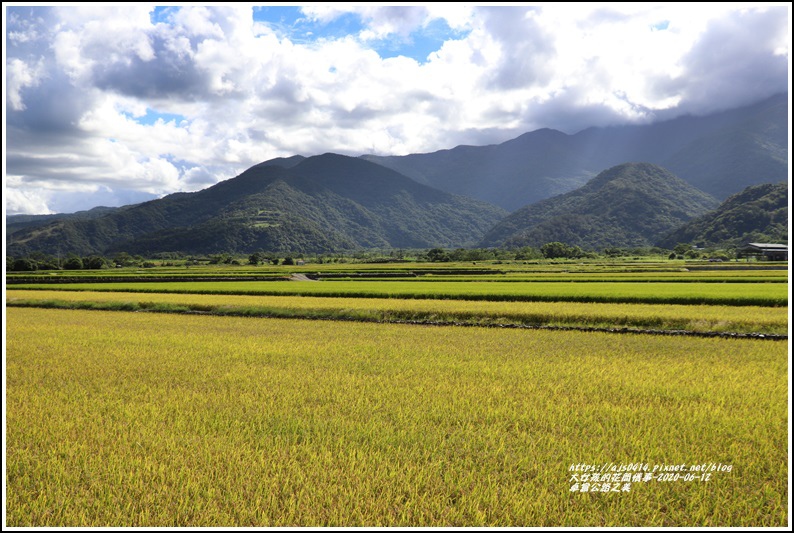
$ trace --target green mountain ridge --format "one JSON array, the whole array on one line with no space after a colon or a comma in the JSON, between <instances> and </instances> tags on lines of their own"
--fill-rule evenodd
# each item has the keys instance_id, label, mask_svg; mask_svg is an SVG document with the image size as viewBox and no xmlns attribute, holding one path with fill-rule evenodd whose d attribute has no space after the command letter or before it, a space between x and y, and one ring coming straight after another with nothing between
<instances>
[{"instance_id":1,"label":"green mountain ridge","mask_svg":"<svg viewBox=\"0 0 794 533\"><path fill-rule=\"evenodd\" d=\"M717 205L718 201L709 195L694 188L665 169L649 163L625 163L606 170L578 189L525 207L514 212L493 227L479 245L515 247L528 246L539 247L546 243L558 241L585 249L602 249L606 247L634 247L649 246L662 236L694 217L703 214Z\"/></svg>"},{"instance_id":2,"label":"green mountain ridge","mask_svg":"<svg viewBox=\"0 0 794 533\"><path fill-rule=\"evenodd\" d=\"M89 210L74 212L76 213L61 213L41 215L27 215L23 214L6 216L6 230L7 234L12 234L20 230L43 225L54 221L70 219L89 219L98 218L127 207L114 207L98 206Z\"/></svg>"},{"instance_id":3,"label":"green mountain ridge","mask_svg":"<svg viewBox=\"0 0 794 533\"><path fill-rule=\"evenodd\" d=\"M658 241L658 247L673 248L679 243L692 244L701 247L713 246L732 247L739 246L748 242L770 242L784 243L788 241L788 183L783 182L775 184L770 183L749 187L725 200L717 209L690 221Z\"/></svg>"},{"instance_id":4,"label":"green mountain ridge","mask_svg":"<svg viewBox=\"0 0 794 533\"><path fill-rule=\"evenodd\" d=\"M780 94L752 105L704 116L686 116L646 125L630 125L590 128L571 135L549 129L536 130L500 144L484 146L462 146L430 153L399 156L366 155L361 157L395 170L422 183L451 193L465 195L498 205L510 211L576 189L603 170L630 161L644 161L664 167L691 185L721 200L751 185L786 180L788 175L788 94Z\"/></svg>"},{"instance_id":5,"label":"green mountain ridge","mask_svg":"<svg viewBox=\"0 0 794 533\"><path fill-rule=\"evenodd\" d=\"M70 217L41 226L21 229L8 237L8 255L26 255L36 250L49 253L106 254L122 251L144 255L162 252L205 253L228 252L247 253L260 250L287 253L340 251L380 247L448 247L474 245L486 230L507 214L504 210L486 203L442 192L420 184L387 168L360 159L333 154L307 158L285 158L288 168L269 162L256 165L236 177L195 193L176 193L160 199L122 208L93 219Z\"/></svg>"}]
</instances>

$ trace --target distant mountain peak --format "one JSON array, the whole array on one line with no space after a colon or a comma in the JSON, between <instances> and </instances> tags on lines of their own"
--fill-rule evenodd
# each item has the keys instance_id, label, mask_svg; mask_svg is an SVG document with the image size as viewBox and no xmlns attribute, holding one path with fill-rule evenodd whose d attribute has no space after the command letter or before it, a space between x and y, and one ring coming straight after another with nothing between
<instances>
[{"instance_id":1,"label":"distant mountain peak","mask_svg":"<svg viewBox=\"0 0 794 533\"><path fill-rule=\"evenodd\" d=\"M601 249L609 246L632 247L652 245L658 238L684 222L709 210L718 203L716 199L698 190L659 166L643 162L633 162L618 165L605 170L579 189L532 204L516 211L499 223L487 233L481 246L532 246L539 247L548 242L558 241L588 249Z\"/></svg>"}]
</instances>

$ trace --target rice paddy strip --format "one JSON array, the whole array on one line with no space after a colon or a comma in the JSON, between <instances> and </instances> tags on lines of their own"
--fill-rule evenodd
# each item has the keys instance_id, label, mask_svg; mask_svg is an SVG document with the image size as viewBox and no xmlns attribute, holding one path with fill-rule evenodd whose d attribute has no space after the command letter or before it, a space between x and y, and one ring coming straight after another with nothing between
<instances>
[{"instance_id":1,"label":"rice paddy strip","mask_svg":"<svg viewBox=\"0 0 794 533\"><path fill-rule=\"evenodd\" d=\"M788 271L763 270L755 271L684 271L662 272L658 271L638 272L569 272L565 271L547 272L531 272L513 271L488 273L447 275L444 271L422 270L381 270L351 269L347 271L333 271L300 269L294 271L327 280L338 279L355 280L378 279L428 281L566 281L588 282L597 281L680 282L725 282L760 283L767 282L784 283L788 281ZM229 272L222 269L199 271L173 271L158 268L150 271L63 271L33 274L9 273L6 278L8 283L59 283L72 280L76 282L107 282L115 280L132 281L193 280L214 280L255 279L268 280L287 279L294 272L286 269L234 270Z\"/></svg>"},{"instance_id":2,"label":"rice paddy strip","mask_svg":"<svg viewBox=\"0 0 794 533\"><path fill-rule=\"evenodd\" d=\"M192 294L283 295L338 297L445 299L500 301L563 301L621 303L668 303L691 305L784 306L788 304L788 284L706 283L702 284L609 282L575 283L539 282L517 283L483 282L458 283L454 282L439 282L431 284L421 282L363 281L354 283L341 281L305 282L194 282L141 283L67 284L58 285L56 290L73 290L143 292L170 292ZM56 287L31 284L8 286L8 289L52 289Z\"/></svg>"},{"instance_id":3,"label":"rice paddy strip","mask_svg":"<svg viewBox=\"0 0 794 533\"><path fill-rule=\"evenodd\" d=\"M657 282L690 283L788 283L787 273L775 273L775 275L757 276L739 276L735 275L727 276L698 274L691 276L678 275L640 274L607 274L603 275L585 274L576 274L570 275L555 273L548 274L533 274L465 276L447 276L433 275L389 277L389 281L403 280L408 281L437 282L441 281L450 282L494 281L503 282L579 282L583 283L592 282L625 282L629 281L638 283ZM370 275L362 274L348 277L333 277L334 280L354 281L379 279L377 274ZM318 279L327 280L332 278L320 274Z\"/></svg>"},{"instance_id":4,"label":"rice paddy strip","mask_svg":"<svg viewBox=\"0 0 794 533\"><path fill-rule=\"evenodd\" d=\"M8 308L7 313L7 526L676 526L784 526L787 522L787 346L738 340L619 336L589 333L447 328L300 321L255 321L238 318ZM733 467L705 482L633 482L627 493L573 493L570 465L606 463L721 464Z\"/></svg>"},{"instance_id":5,"label":"rice paddy strip","mask_svg":"<svg viewBox=\"0 0 794 533\"><path fill-rule=\"evenodd\" d=\"M184 312L195 311L232 315L319 318L374 321L420 320L442 322L458 322L480 325L507 325L609 327L624 327L701 332L728 332L785 335L788 329L788 308L650 304L616 304L561 302L496 302L453 300L425 300L297 297L291 296L238 296L197 294L45 291L15 291L7 291L6 305L21 306Z\"/></svg>"},{"instance_id":6,"label":"rice paddy strip","mask_svg":"<svg viewBox=\"0 0 794 533\"><path fill-rule=\"evenodd\" d=\"M567 281L670 281L687 282L692 281L715 282L787 282L789 274L785 271L691 271L669 272L546 272L537 273L517 272L508 272L500 276L494 275L486 275L479 277L458 277L458 279L469 279L475 281L479 279L501 279L507 281L518 280L553 281L559 279ZM430 276L437 279L445 276Z\"/></svg>"}]
</instances>

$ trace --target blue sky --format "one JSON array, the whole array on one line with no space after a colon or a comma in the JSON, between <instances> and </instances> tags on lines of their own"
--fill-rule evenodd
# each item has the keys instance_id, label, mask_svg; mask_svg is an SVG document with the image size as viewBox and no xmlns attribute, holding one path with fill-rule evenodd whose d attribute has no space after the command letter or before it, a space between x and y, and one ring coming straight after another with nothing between
<instances>
[{"instance_id":1,"label":"blue sky","mask_svg":"<svg viewBox=\"0 0 794 533\"><path fill-rule=\"evenodd\" d=\"M367 29L367 24L360 13L344 13L330 20L318 20L307 16L298 6L266 6L254 8L253 17L255 21L263 22L275 30L278 35L297 43L310 43L320 40L329 40L340 39L350 35L358 35ZM420 63L426 63L429 55L439 50L447 40L464 38L468 34L468 30L452 30L444 19L433 19L404 35L394 34L371 40L368 44L382 58L402 56L411 58Z\"/></svg>"},{"instance_id":2,"label":"blue sky","mask_svg":"<svg viewBox=\"0 0 794 533\"><path fill-rule=\"evenodd\" d=\"M280 37L289 39L297 43L307 43L322 39L335 39L358 33L364 29L360 16L352 13L345 14L333 20L323 23L311 20L304 15L300 7L290 6L265 6L253 8L253 20L268 24Z\"/></svg>"},{"instance_id":3,"label":"blue sky","mask_svg":"<svg viewBox=\"0 0 794 533\"><path fill-rule=\"evenodd\" d=\"M300 7L289 6L254 7L253 20L268 24L277 34L297 43L309 43L321 40L331 40L343 38L350 35L357 35L366 30L367 26L359 13L346 13L327 21L316 20L306 16ZM446 40L466 38L468 30L453 30L444 19L434 19L404 35L391 35L372 40L367 44L383 58L402 56L413 59L419 63L426 63L430 54L439 50Z\"/></svg>"},{"instance_id":4,"label":"blue sky","mask_svg":"<svg viewBox=\"0 0 794 533\"><path fill-rule=\"evenodd\" d=\"M142 125L150 126L155 124L158 120L164 122L174 122L178 124L187 119L184 116L177 114L157 112L156 110L147 108L146 113L140 116L136 116L130 113L124 112L121 114L137 122Z\"/></svg>"},{"instance_id":5,"label":"blue sky","mask_svg":"<svg viewBox=\"0 0 794 533\"><path fill-rule=\"evenodd\" d=\"M277 157L335 152L350 155L430 152L463 144L477 145L498 143L539 128L552 128L571 134L591 126L648 123L687 114L703 114L751 103L789 89L791 4L715 4L579 3L499 6L440 4L397 6L373 4L317 4L259 7L247 4L153 6L140 4L35 6L5 4L5 207L7 214L62 212L153 198L174 192L197 190L232 177L258 162Z\"/></svg>"}]
</instances>

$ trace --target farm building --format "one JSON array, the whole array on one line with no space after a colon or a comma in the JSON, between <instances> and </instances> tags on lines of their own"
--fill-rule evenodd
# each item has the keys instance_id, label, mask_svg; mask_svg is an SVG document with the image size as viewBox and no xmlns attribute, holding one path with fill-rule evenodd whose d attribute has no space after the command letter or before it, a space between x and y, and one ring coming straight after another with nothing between
<instances>
[{"instance_id":1,"label":"farm building","mask_svg":"<svg viewBox=\"0 0 794 533\"><path fill-rule=\"evenodd\" d=\"M737 250L737 258L744 258L755 257L759 260L772 261L787 261L788 257L788 246L784 244L756 243L748 243Z\"/></svg>"}]
</instances>

